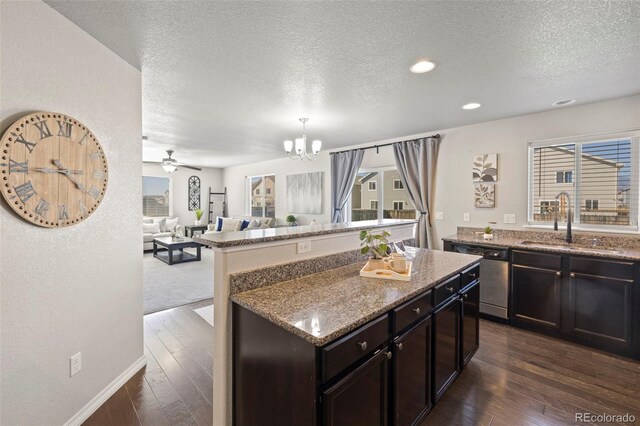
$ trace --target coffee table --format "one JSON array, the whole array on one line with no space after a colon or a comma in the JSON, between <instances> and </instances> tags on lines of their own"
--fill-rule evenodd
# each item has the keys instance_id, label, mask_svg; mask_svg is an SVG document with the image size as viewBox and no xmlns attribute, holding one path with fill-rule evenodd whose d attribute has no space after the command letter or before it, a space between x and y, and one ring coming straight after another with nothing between
<instances>
[{"instance_id":1,"label":"coffee table","mask_svg":"<svg viewBox=\"0 0 640 426\"><path fill-rule=\"evenodd\" d=\"M201 260L201 245L190 238L183 238L179 240L174 240L170 237L164 237L160 238L154 238L153 243L153 256L169 265ZM184 251L185 248L197 248L197 254L195 255ZM166 252L158 252L158 246L166 248Z\"/></svg>"}]
</instances>

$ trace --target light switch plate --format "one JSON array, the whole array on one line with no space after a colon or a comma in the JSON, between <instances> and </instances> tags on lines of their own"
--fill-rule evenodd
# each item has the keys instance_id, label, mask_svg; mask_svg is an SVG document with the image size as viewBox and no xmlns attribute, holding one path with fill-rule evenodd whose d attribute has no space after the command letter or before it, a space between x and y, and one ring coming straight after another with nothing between
<instances>
[{"instance_id":1,"label":"light switch plate","mask_svg":"<svg viewBox=\"0 0 640 426\"><path fill-rule=\"evenodd\" d=\"M504 223L507 224L515 224L516 222L516 215L514 214L504 214Z\"/></svg>"},{"instance_id":2,"label":"light switch plate","mask_svg":"<svg viewBox=\"0 0 640 426\"><path fill-rule=\"evenodd\" d=\"M72 376L79 372L81 369L81 352L76 353L78 354L73 355L70 359L70 376Z\"/></svg>"},{"instance_id":3,"label":"light switch plate","mask_svg":"<svg viewBox=\"0 0 640 426\"><path fill-rule=\"evenodd\" d=\"M464 214L463 212L463 218L464 222L469 222L470 220L470 214L469 212L465 212Z\"/></svg>"},{"instance_id":4,"label":"light switch plate","mask_svg":"<svg viewBox=\"0 0 640 426\"><path fill-rule=\"evenodd\" d=\"M435 218L437 220L443 220L444 218L443 212L441 211L436 211Z\"/></svg>"}]
</instances>

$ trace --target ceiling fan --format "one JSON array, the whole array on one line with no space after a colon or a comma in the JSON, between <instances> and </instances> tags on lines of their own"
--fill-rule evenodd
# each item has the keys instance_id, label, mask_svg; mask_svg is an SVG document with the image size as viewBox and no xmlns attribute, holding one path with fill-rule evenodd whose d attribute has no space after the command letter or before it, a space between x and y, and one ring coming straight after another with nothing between
<instances>
[{"instance_id":1,"label":"ceiling fan","mask_svg":"<svg viewBox=\"0 0 640 426\"><path fill-rule=\"evenodd\" d=\"M172 158L173 150L167 150L168 158L163 158L161 162L157 162L145 161L145 163L154 164L160 164L166 172L171 173L175 171L179 167L191 169L200 171L203 169L196 167L187 165L183 163L177 161L176 159Z\"/></svg>"}]
</instances>

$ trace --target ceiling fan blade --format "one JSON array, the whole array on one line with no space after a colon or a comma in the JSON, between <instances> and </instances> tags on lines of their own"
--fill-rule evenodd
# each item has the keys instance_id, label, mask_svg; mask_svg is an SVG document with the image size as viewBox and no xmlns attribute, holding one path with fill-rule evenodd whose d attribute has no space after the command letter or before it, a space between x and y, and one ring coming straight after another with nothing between
<instances>
[{"instance_id":1,"label":"ceiling fan blade","mask_svg":"<svg viewBox=\"0 0 640 426\"><path fill-rule=\"evenodd\" d=\"M179 165L177 166L182 167L199 171L203 170L202 169L197 167L187 165L179 163L175 165Z\"/></svg>"},{"instance_id":2,"label":"ceiling fan blade","mask_svg":"<svg viewBox=\"0 0 640 426\"><path fill-rule=\"evenodd\" d=\"M144 164L162 164L162 162L156 161L143 161Z\"/></svg>"}]
</instances>

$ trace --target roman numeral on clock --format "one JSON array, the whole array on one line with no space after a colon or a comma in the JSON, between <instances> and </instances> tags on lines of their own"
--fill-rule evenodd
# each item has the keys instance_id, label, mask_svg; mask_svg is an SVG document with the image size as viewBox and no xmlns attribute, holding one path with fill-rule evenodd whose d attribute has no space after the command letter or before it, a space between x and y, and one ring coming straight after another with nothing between
<instances>
[{"instance_id":1,"label":"roman numeral on clock","mask_svg":"<svg viewBox=\"0 0 640 426\"><path fill-rule=\"evenodd\" d=\"M24 162L17 162L14 160L10 159L8 164L6 163L0 163L0 167L4 167L9 166L9 173L28 173L28 161Z\"/></svg>"},{"instance_id":2,"label":"roman numeral on clock","mask_svg":"<svg viewBox=\"0 0 640 426\"><path fill-rule=\"evenodd\" d=\"M60 205L58 211L58 220L67 220L69 219L68 212L66 205Z\"/></svg>"},{"instance_id":3,"label":"roman numeral on clock","mask_svg":"<svg viewBox=\"0 0 640 426\"><path fill-rule=\"evenodd\" d=\"M79 201L79 208L82 215L86 215L87 211L87 207L84 205L82 201Z\"/></svg>"},{"instance_id":4,"label":"roman numeral on clock","mask_svg":"<svg viewBox=\"0 0 640 426\"><path fill-rule=\"evenodd\" d=\"M37 205L35 209L35 213L43 217L47 215L49 207L49 203L45 200L41 199L39 203Z\"/></svg>"},{"instance_id":5,"label":"roman numeral on clock","mask_svg":"<svg viewBox=\"0 0 640 426\"><path fill-rule=\"evenodd\" d=\"M100 152L97 151L90 154L89 157L91 160L95 160L99 158L100 156Z\"/></svg>"},{"instance_id":6,"label":"roman numeral on clock","mask_svg":"<svg viewBox=\"0 0 640 426\"><path fill-rule=\"evenodd\" d=\"M62 122L58 119L57 121L59 128L57 136L62 136L67 138L71 138L72 130L72 124L67 122Z\"/></svg>"},{"instance_id":7,"label":"roman numeral on clock","mask_svg":"<svg viewBox=\"0 0 640 426\"><path fill-rule=\"evenodd\" d=\"M19 135L13 132L11 133L14 138L16 138L14 142L23 144L28 149L30 153L32 152L36 145L36 143L25 140L23 134L19 134Z\"/></svg>"},{"instance_id":8,"label":"roman numeral on clock","mask_svg":"<svg viewBox=\"0 0 640 426\"><path fill-rule=\"evenodd\" d=\"M85 142L89 134L89 132L87 131L78 142L80 146L81 145L85 145Z\"/></svg>"},{"instance_id":9,"label":"roman numeral on clock","mask_svg":"<svg viewBox=\"0 0 640 426\"><path fill-rule=\"evenodd\" d=\"M46 121L44 120L32 124L40 131L40 139L43 139L52 136L50 129L49 129Z\"/></svg>"},{"instance_id":10,"label":"roman numeral on clock","mask_svg":"<svg viewBox=\"0 0 640 426\"><path fill-rule=\"evenodd\" d=\"M25 183L14 187L16 194L20 199L25 204L32 196L36 194L34 189L30 181L28 181Z\"/></svg>"},{"instance_id":11,"label":"roman numeral on clock","mask_svg":"<svg viewBox=\"0 0 640 426\"><path fill-rule=\"evenodd\" d=\"M104 177L104 172L100 171L94 171L93 176L96 179L103 179Z\"/></svg>"},{"instance_id":12,"label":"roman numeral on clock","mask_svg":"<svg viewBox=\"0 0 640 426\"><path fill-rule=\"evenodd\" d=\"M87 192L89 195L96 199L98 198L100 194L100 190L96 187L93 184Z\"/></svg>"}]
</instances>

